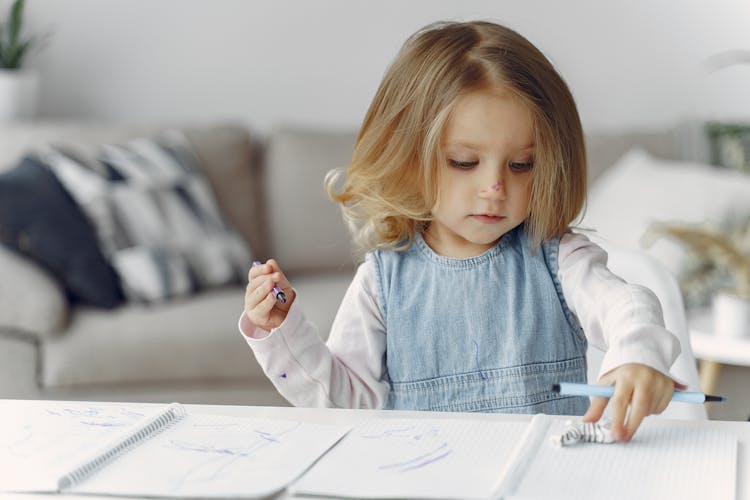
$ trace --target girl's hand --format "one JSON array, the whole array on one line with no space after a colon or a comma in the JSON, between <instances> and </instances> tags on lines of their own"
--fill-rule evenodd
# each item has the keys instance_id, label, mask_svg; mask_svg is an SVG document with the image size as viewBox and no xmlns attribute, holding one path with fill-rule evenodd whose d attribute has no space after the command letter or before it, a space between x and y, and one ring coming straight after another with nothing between
<instances>
[{"instance_id":1,"label":"girl's hand","mask_svg":"<svg viewBox=\"0 0 750 500\"><path fill-rule=\"evenodd\" d=\"M592 397L589 409L583 417L583 422L594 422L599 420L607 404L611 404L612 430L612 435L615 440L629 442L646 415L661 413L668 405L675 389L685 389L686 387L675 382L671 378L648 366L634 363L622 365L610 371L599 379L598 384L603 385L614 385L615 389L613 398ZM625 422L628 406L630 404L630 411Z\"/></svg>"},{"instance_id":2,"label":"girl's hand","mask_svg":"<svg viewBox=\"0 0 750 500\"><path fill-rule=\"evenodd\" d=\"M268 331L279 326L285 319L290 308L295 299L296 295L290 283L281 270L275 260L271 259L264 264L251 267L248 273L248 284L246 288L244 303L244 311L249 320L258 327ZM283 304L275 298L272 289L276 285L283 290L287 303Z\"/></svg>"}]
</instances>

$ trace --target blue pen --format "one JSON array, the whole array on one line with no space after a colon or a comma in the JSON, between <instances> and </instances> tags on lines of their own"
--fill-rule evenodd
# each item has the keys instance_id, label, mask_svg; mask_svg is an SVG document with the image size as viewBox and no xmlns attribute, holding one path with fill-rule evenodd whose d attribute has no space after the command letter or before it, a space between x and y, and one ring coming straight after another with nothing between
<instances>
[{"instance_id":1,"label":"blue pen","mask_svg":"<svg viewBox=\"0 0 750 500\"><path fill-rule=\"evenodd\" d=\"M286 302L286 297L284 293L277 284L274 284L273 289L272 287L272 292L275 298L281 302L283 304L287 303ZM261 262L257 261L252 262L252 267L256 266L261 265Z\"/></svg>"},{"instance_id":2,"label":"blue pen","mask_svg":"<svg viewBox=\"0 0 750 500\"><path fill-rule=\"evenodd\" d=\"M575 383L559 383L552 386L551 390L564 395L587 396L609 398L613 397L615 388L611 386L590 385ZM709 395L699 392L674 391L671 401L701 404L707 402L719 402L726 401L726 397Z\"/></svg>"}]
</instances>

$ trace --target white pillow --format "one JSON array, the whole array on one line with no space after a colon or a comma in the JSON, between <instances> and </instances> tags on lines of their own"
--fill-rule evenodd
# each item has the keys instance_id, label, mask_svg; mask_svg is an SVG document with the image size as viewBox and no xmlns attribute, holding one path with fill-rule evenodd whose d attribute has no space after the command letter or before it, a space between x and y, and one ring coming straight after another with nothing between
<instances>
[{"instance_id":1,"label":"white pillow","mask_svg":"<svg viewBox=\"0 0 750 500\"><path fill-rule=\"evenodd\" d=\"M660 238L648 248L644 247L642 239L649 225L655 222L672 222L690 224L712 223L718 224L731 217L750 216L750 176L734 170L697 163L672 161L655 158L641 149L632 149L590 187L587 208L580 227L594 229L605 239L624 247L644 249L658 259L673 273L678 274L685 262L685 248L673 240Z\"/></svg>"}]
</instances>

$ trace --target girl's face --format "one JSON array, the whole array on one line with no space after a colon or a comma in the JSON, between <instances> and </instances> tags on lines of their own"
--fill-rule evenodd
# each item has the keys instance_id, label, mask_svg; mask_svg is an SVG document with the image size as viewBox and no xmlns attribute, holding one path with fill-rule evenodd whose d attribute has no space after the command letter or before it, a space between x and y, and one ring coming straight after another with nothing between
<instances>
[{"instance_id":1,"label":"girl's face","mask_svg":"<svg viewBox=\"0 0 750 500\"><path fill-rule=\"evenodd\" d=\"M478 255L489 249L506 233L521 224L528 217L531 186L531 171L533 167L534 136L532 115L526 106L509 92L501 87L487 90L475 91L458 98L445 130L441 145L446 161L441 171L437 200L431 211L433 219L425 233L425 240L434 251L447 257L464 258Z\"/></svg>"}]
</instances>

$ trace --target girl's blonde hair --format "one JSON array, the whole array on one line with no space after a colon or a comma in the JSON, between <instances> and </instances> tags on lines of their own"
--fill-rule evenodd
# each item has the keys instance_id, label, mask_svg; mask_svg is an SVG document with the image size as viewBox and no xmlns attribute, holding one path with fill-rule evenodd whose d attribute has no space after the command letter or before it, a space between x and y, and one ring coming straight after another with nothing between
<instances>
[{"instance_id":1,"label":"girl's blonde hair","mask_svg":"<svg viewBox=\"0 0 750 500\"><path fill-rule=\"evenodd\" d=\"M457 98L464 93L500 85L518 97L532 112L535 144L529 216L525 227L536 245L546 238L562 235L583 208L586 189L586 161L582 128L573 97L564 81L544 55L526 39L511 29L490 22L476 21L467 23L443 22L428 25L408 39L387 71L370 106L358 136L352 161L348 169L330 171L325 182L329 197L340 203L358 244L364 250L375 248L402 250L410 246L416 232L423 230L430 221L430 211L436 200L440 167L446 162L440 146L444 129Z\"/></svg>"}]
</instances>

